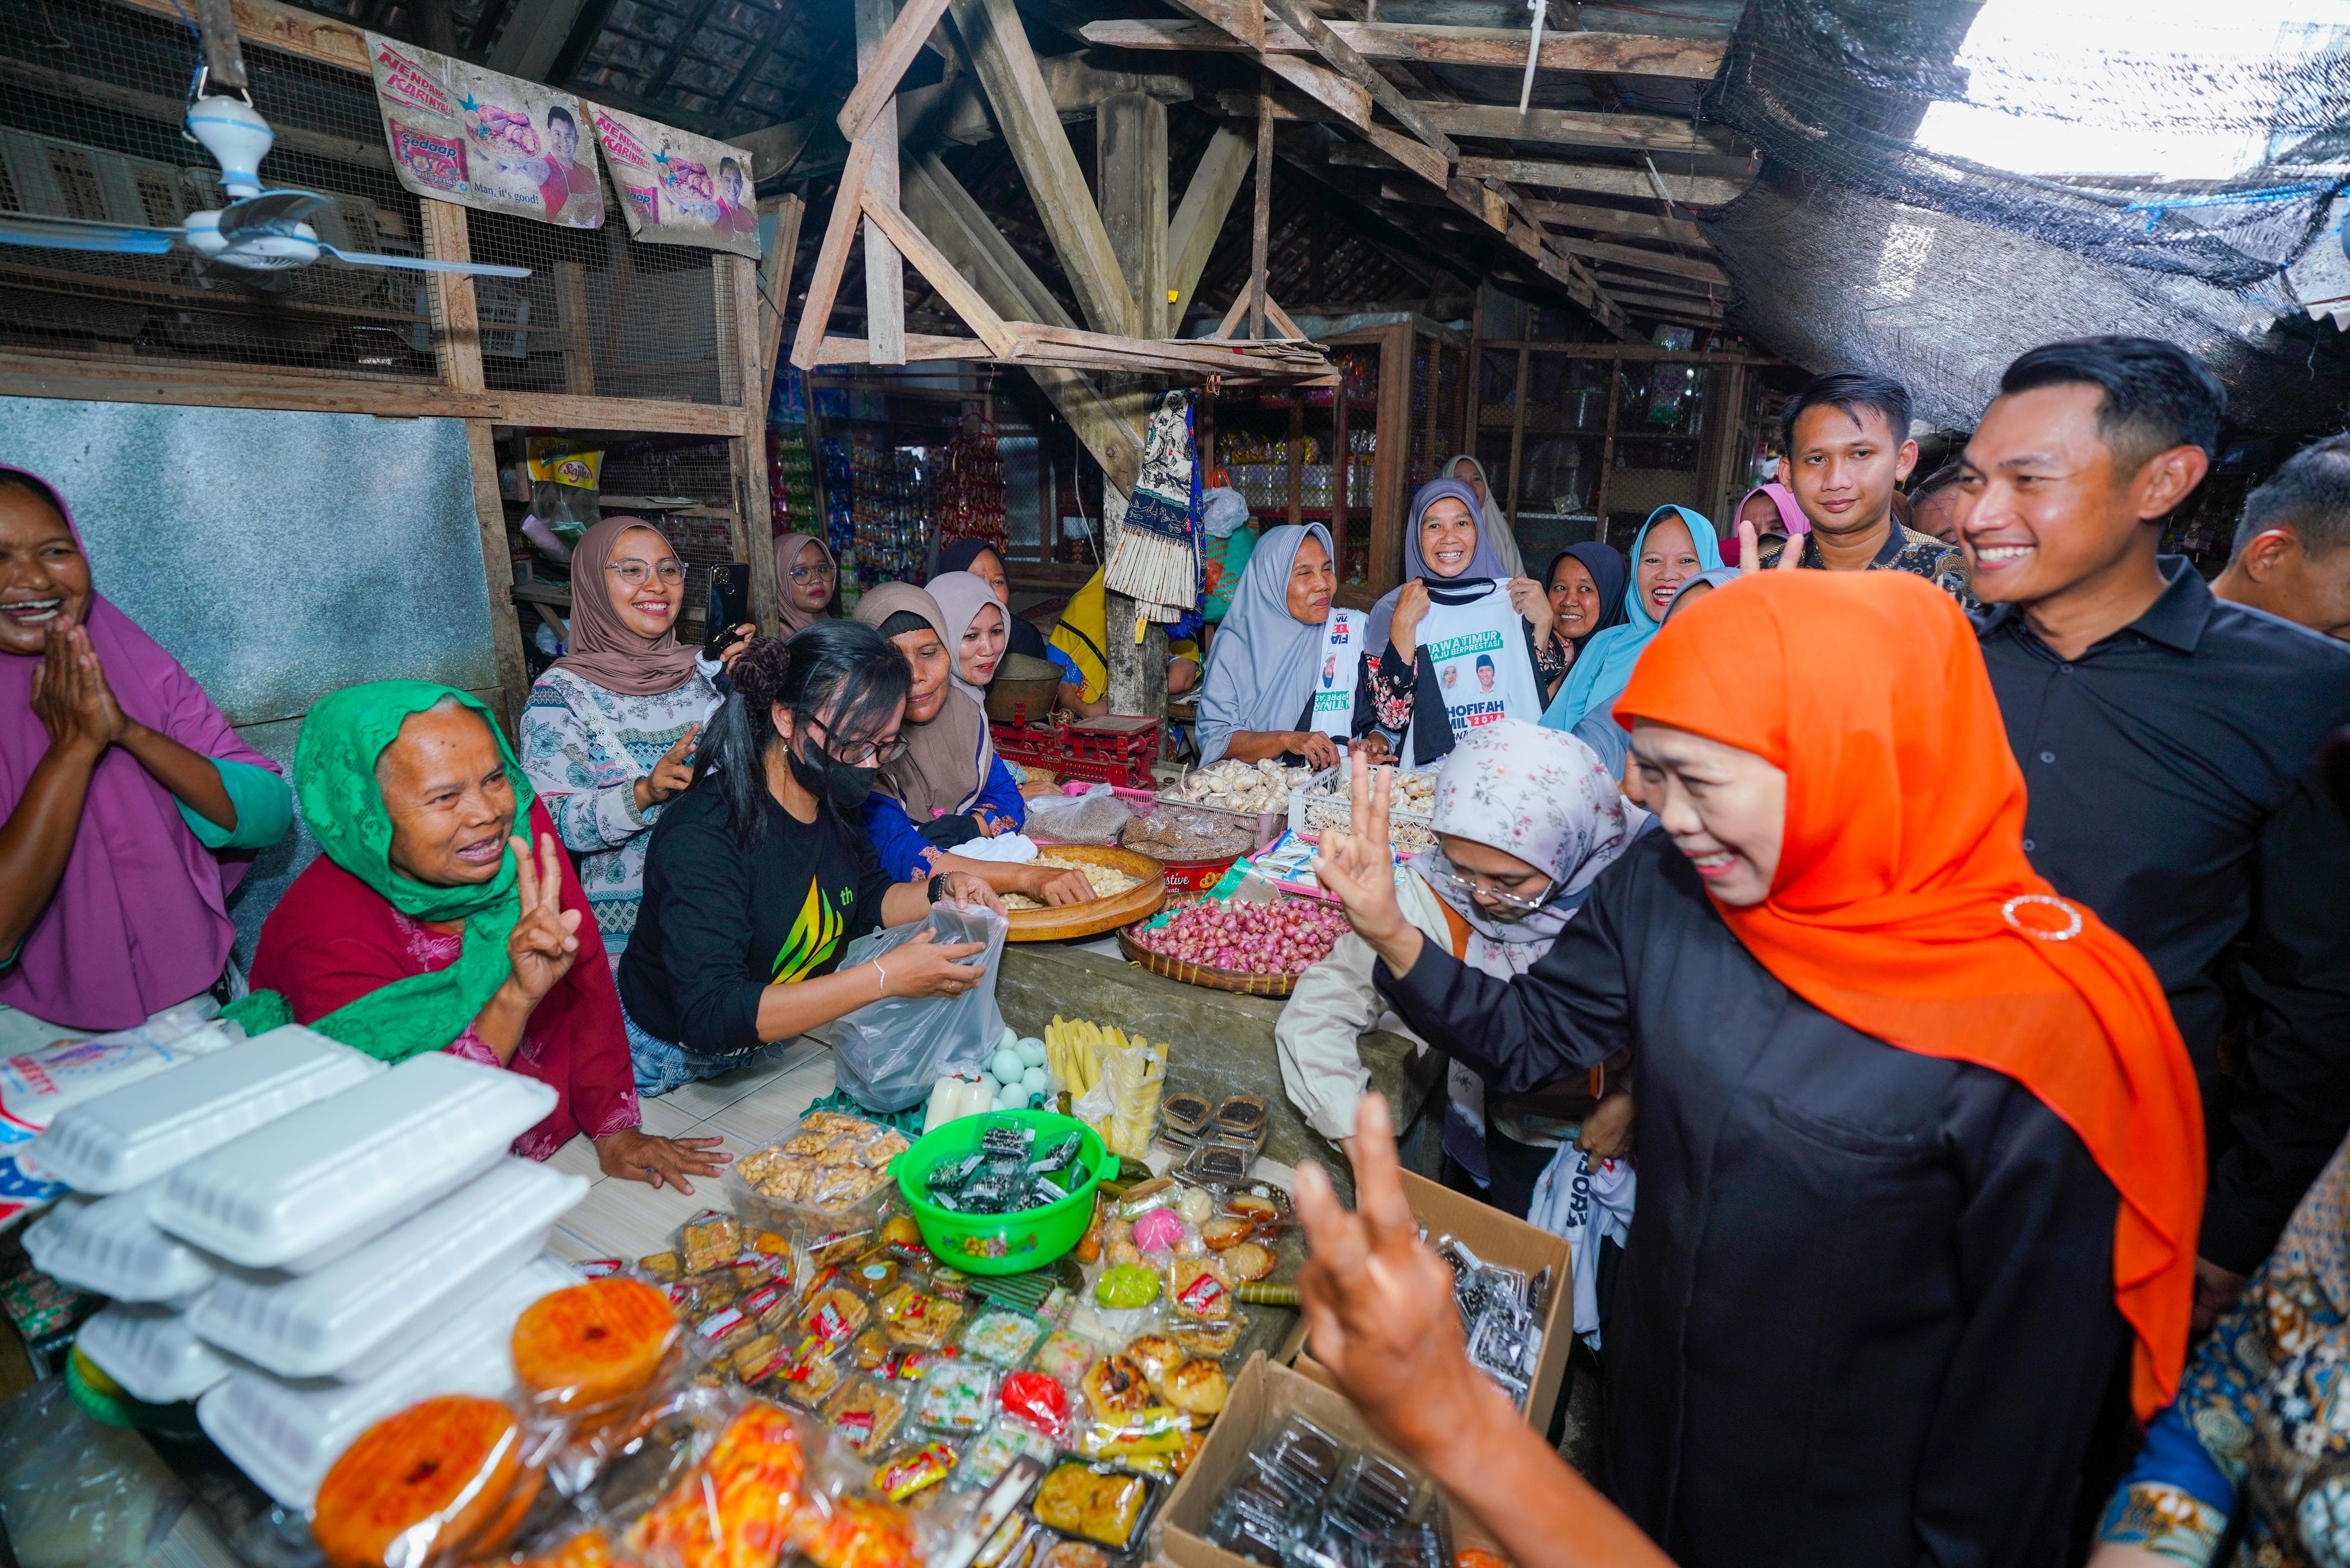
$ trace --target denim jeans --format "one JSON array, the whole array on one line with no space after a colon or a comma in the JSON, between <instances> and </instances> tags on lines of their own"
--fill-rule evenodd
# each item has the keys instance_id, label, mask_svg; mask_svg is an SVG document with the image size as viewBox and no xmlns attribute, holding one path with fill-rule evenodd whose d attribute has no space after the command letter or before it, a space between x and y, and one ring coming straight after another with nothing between
<instances>
[{"instance_id":1,"label":"denim jeans","mask_svg":"<svg viewBox=\"0 0 2350 1568\"><path fill-rule=\"evenodd\" d=\"M748 1064L759 1054L755 1051L713 1056L688 1051L682 1045L655 1038L637 1025L622 1005L623 1020L629 1048L636 1087L639 1097L658 1096L693 1082L715 1077Z\"/></svg>"}]
</instances>

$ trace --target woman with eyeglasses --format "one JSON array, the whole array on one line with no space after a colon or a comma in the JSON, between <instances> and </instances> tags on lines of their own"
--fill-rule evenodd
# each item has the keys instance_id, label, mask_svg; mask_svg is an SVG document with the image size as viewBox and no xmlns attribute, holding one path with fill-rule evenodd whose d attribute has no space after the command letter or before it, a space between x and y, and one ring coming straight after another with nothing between
<instances>
[{"instance_id":1,"label":"woman with eyeglasses","mask_svg":"<svg viewBox=\"0 0 2350 1568\"><path fill-rule=\"evenodd\" d=\"M858 935L917 920L940 898L1002 908L981 879L951 870L917 882L894 881L881 866L859 818L882 765L899 755L912 677L905 659L870 625L835 619L806 628L787 642L754 637L730 670L732 690L696 753L691 785L672 802L652 832L637 926L618 976L638 1092L654 1096L741 1067L763 1047L837 1020L881 997L954 996L976 982L978 944L939 944L925 934L874 961L840 970L842 951Z\"/></svg>"},{"instance_id":2,"label":"woman with eyeglasses","mask_svg":"<svg viewBox=\"0 0 2350 1568\"><path fill-rule=\"evenodd\" d=\"M952 853L959 846L1022 829L1026 813L1017 784L994 750L979 689L957 670L963 639L930 590L894 581L878 586L860 597L854 618L877 628L904 659L911 680L898 753L882 760L877 788L865 803L862 818L885 871L896 880L920 880L947 871L978 878L997 893L1021 893L1050 905L1080 903L1094 897L1089 882L1076 869L972 858ZM965 628L980 608L999 609L990 589L968 575L951 574L968 585L959 591L951 584Z\"/></svg>"},{"instance_id":3,"label":"woman with eyeglasses","mask_svg":"<svg viewBox=\"0 0 2350 1568\"><path fill-rule=\"evenodd\" d=\"M722 700L718 681L754 629L740 625L715 662L678 639L675 630L684 599L684 568L663 535L642 518L616 515L588 529L573 556L574 599L567 653L534 684L520 725L523 766L576 863L610 961L616 967L636 925L647 839L665 804L688 784L699 729Z\"/></svg>"},{"instance_id":4,"label":"woman with eyeglasses","mask_svg":"<svg viewBox=\"0 0 2350 1568\"><path fill-rule=\"evenodd\" d=\"M1433 821L1439 845L1414 857L1396 889L1407 920L1454 958L1500 980L1523 973L1545 954L1584 903L1595 877L1651 825L1647 813L1625 801L1612 774L1580 740L1506 717L1469 732L1445 759L1438 775ZM1627 1147L1632 1101L1618 1079L1628 1054L1555 1089L1506 1098L1489 1096L1479 1076L1457 1063L1449 1069L1443 1143L1452 1183L1523 1218L1542 1173L1565 1144L1607 1159ZM1349 932L1324 961L1303 972L1276 1025L1276 1044L1286 1091L1317 1132L1346 1147L1352 1139L1357 1107L1369 1083L1356 1042L1389 1006L1374 982L1375 952L1360 937Z\"/></svg>"},{"instance_id":5,"label":"woman with eyeglasses","mask_svg":"<svg viewBox=\"0 0 2350 1568\"><path fill-rule=\"evenodd\" d=\"M779 632L785 639L822 619L837 618L838 571L837 562L822 537L793 532L775 538L773 550L776 579Z\"/></svg>"}]
</instances>

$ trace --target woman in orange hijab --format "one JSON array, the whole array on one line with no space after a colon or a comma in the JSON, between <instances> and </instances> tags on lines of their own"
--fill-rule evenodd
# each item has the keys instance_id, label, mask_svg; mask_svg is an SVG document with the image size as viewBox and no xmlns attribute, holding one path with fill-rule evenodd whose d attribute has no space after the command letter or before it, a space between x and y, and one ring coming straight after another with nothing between
<instances>
[{"instance_id":1,"label":"woman in orange hijab","mask_svg":"<svg viewBox=\"0 0 2350 1568\"><path fill-rule=\"evenodd\" d=\"M2094 1422L2125 1365L2141 1417L2176 1388L2185 1349L2204 1158L2194 1077L2158 985L2137 951L2032 872L2020 843L2025 795L1970 627L1946 595L1899 575L1764 574L1719 588L1657 636L1615 708L1659 826L1606 873L1549 956L1508 984L1460 965L1394 913L1381 787L1360 793L1359 830L1325 851L1319 871L1386 966L1378 981L1408 1023L1509 1095L1535 1090L1636 1043L1642 1190L1619 1280L1607 1360L1610 1494L1682 1565L2059 1562Z\"/></svg>"}]
</instances>

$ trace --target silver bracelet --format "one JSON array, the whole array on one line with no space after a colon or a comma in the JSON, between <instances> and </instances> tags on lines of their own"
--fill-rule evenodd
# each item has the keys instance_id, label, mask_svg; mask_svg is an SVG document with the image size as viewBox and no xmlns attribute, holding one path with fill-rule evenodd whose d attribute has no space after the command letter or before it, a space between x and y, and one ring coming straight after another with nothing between
<instances>
[{"instance_id":1,"label":"silver bracelet","mask_svg":"<svg viewBox=\"0 0 2350 1568\"><path fill-rule=\"evenodd\" d=\"M870 961L877 971L877 991L879 994L886 995L886 986L887 982L886 971L878 958Z\"/></svg>"}]
</instances>

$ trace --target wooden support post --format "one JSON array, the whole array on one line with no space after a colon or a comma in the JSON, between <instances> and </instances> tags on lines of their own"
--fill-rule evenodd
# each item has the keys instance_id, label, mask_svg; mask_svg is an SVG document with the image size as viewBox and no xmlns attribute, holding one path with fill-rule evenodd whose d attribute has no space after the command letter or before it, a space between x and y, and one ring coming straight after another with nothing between
<instances>
[{"instance_id":1,"label":"wooden support post","mask_svg":"<svg viewBox=\"0 0 2350 1568\"><path fill-rule=\"evenodd\" d=\"M501 691L500 716L508 736L518 740L519 715L527 701L531 681L512 595L514 574L499 480L494 425L486 420L465 421L473 483L489 602L493 647Z\"/></svg>"},{"instance_id":2,"label":"wooden support post","mask_svg":"<svg viewBox=\"0 0 2350 1568\"><path fill-rule=\"evenodd\" d=\"M1135 337L1164 337L1169 190L1166 103L1139 91L1107 96L1098 107L1097 171L1103 226L1134 303ZM1142 619L1137 601L1120 593L1105 594L1106 657L1110 710L1119 714L1163 716L1166 710L1167 634L1163 624ZM1111 399L1129 425L1146 421L1150 393L1131 379L1119 378ZM1113 511L1106 489L1105 515ZM1114 508L1122 520L1123 500Z\"/></svg>"},{"instance_id":3,"label":"wooden support post","mask_svg":"<svg viewBox=\"0 0 2350 1568\"><path fill-rule=\"evenodd\" d=\"M463 274L434 273L428 275L428 295L443 384L454 390L477 393L484 388L477 306L473 276ZM471 261L466 208L451 203L428 200L421 202L426 254L430 260Z\"/></svg>"},{"instance_id":4,"label":"wooden support post","mask_svg":"<svg viewBox=\"0 0 2350 1568\"><path fill-rule=\"evenodd\" d=\"M905 362L903 269L899 250L879 226L868 219L865 225L864 269L868 310L866 330L873 364L901 364ZM875 155L865 182L866 188L894 207L899 196L898 119L894 101L877 106L858 143L871 147ZM877 62L896 16L895 0L855 0L857 53L860 78L868 70L887 74Z\"/></svg>"},{"instance_id":5,"label":"wooden support post","mask_svg":"<svg viewBox=\"0 0 2350 1568\"><path fill-rule=\"evenodd\" d=\"M806 371L816 365L846 266L849 246L855 240L860 219L863 184L875 159L869 143L854 143L847 160L814 267L791 357L794 365Z\"/></svg>"},{"instance_id":6,"label":"wooden support post","mask_svg":"<svg viewBox=\"0 0 2350 1568\"><path fill-rule=\"evenodd\" d=\"M567 335L562 358L566 392L575 395L594 395L595 388L593 337L588 304L584 268L578 262L560 262L554 267L561 319Z\"/></svg>"},{"instance_id":7,"label":"wooden support post","mask_svg":"<svg viewBox=\"0 0 2350 1568\"><path fill-rule=\"evenodd\" d=\"M782 336L806 205L805 199L795 193L761 202L762 211L773 210L775 217L775 238L762 266L762 303L759 338L766 389L759 402L763 413L772 400L773 380L778 369Z\"/></svg>"},{"instance_id":8,"label":"wooden support post","mask_svg":"<svg viewBox=\"0 0 2350 1568\"><path fill-rule=\"evenodd\" d=\"M1508 474L1510 489L1506 522L1513 535L1517 515L1522 504L1523 487L1522 476L1523 449L1530 380L1530 349L1521 347L1518 356Z\"/></svg>"},{"instance_id":9,"label":"wooden support post","mask_svg":"<svg viewBox=\"0 0 2350 1568\"><path fill-rule=\"evenodd\" d=\"M1374 596L1383 595L1401 582L1404 504L1416 477L1409 472L1411 384L1415 344L1411 323L1402 321L1383 329L1378 396L1377 428L1383 435L1393 432L1375 452L1370 503L1367 589ZM1431 376L1440 359L1441 344L1432 339L1429 345ZM1431 410L1436 400L1431 389Z\"/></svg>"},{"instance_id":10,"label":"wooden support post","mask_svg":"<svg viewBox=\"0 0 2350 1568\"><path fill-rule=\"evenodd\" d=\"M776 587L772 568L772 496L768 476L764 397L774 361L764 323L756 264L747 257L722 253L714 258L720 270L730 277L733 328L721 338L731 337L739 363L737 377L744 399L762 399L747 434L729 443L736 493L735 518L729 535L735 558L750 565L749 618L764 631L776 626Z\"/></svg>"},{"instance_id":11,"label":"wooden support post","mask_svg":"<svg viewBox=\"0 0 2350 1568\"><path fill-rule=\"evenodd\" d=\"M1263 337L1269 253L1269 234L1274 135L1271 93L1261 85L1258 100L1250 284L1250 337L1255 339Z\"/></svg>"},{"instance_id":12,"label":"wooden support post","mask_svg":"<svg viewBox=\"0 0 2350 1568\"><path fill-rule=\"evenodd\" d=\"M1201 276L1253 156L1253 141L1228 127L1220 127L1205 150L1170 224L1168 236L1167 290L1174 296L1167 307L1168 335L1180 335Z\"/></svg>"}]
</instances>

